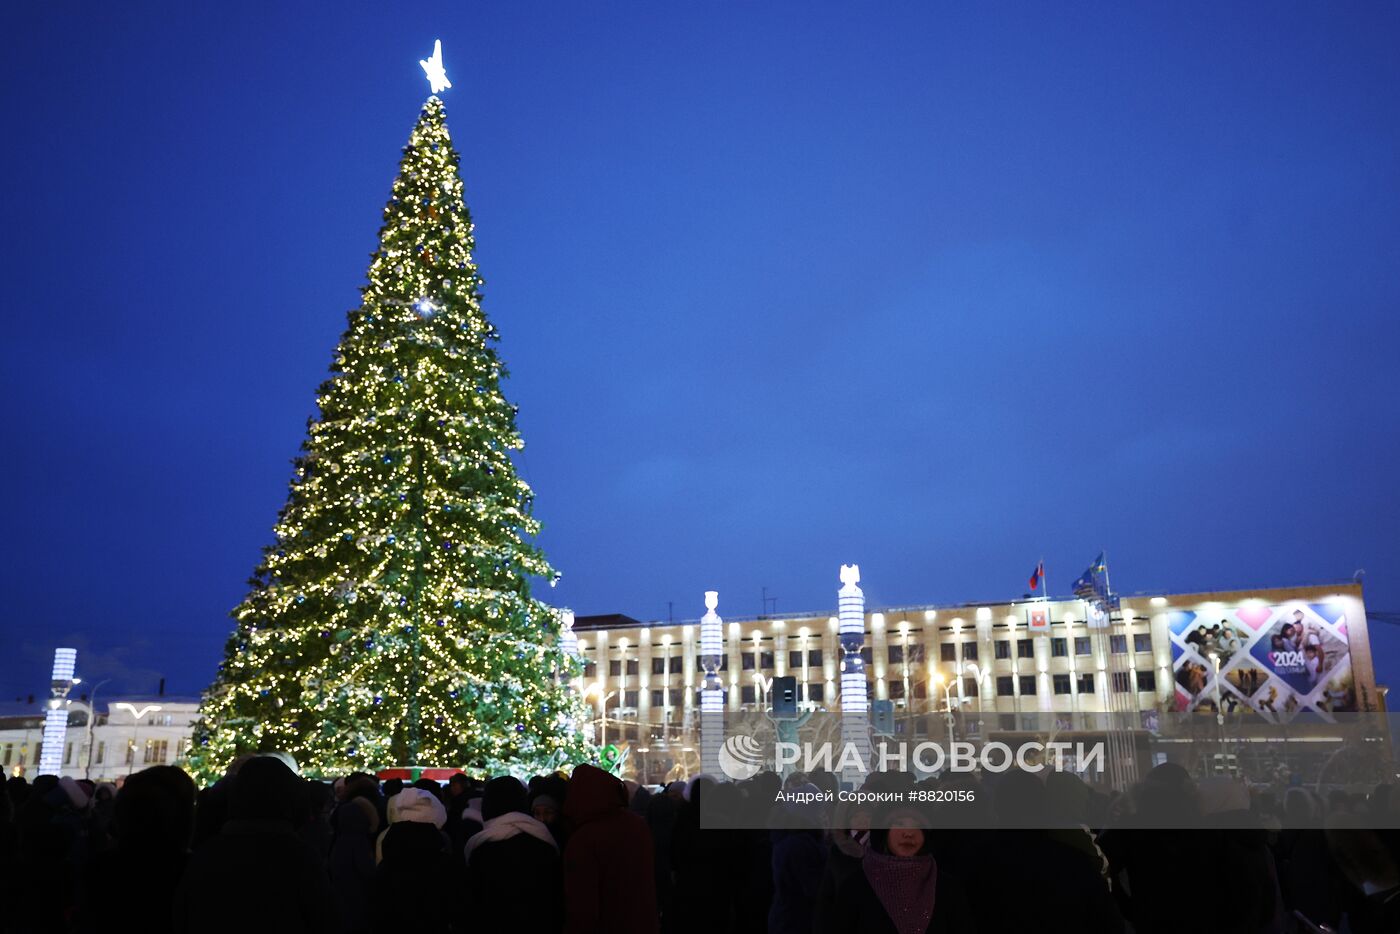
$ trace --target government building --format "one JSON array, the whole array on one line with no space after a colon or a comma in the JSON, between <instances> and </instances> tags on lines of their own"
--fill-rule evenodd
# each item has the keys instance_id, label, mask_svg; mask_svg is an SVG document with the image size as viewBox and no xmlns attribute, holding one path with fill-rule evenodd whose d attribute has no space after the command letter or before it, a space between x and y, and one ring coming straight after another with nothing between
<instances>
[{"instance_id":1,"label":"government building","mask_svg":"<svg viewBox=\"0 0 1400 934\"><path fill-rule=\"evenodd\" d=\"M1219 740L1235 766L1240 754L1264 756L1275 735L1324 743L1309 748L1320 754L1345 741L1337 722L1384 710L1384 690L1376 685L1360 585L1344 584L1247 590L1120 596L1108 614L1083 600L1033 599L1015 602L887 607L864 612L863 662L867 702L877 725L883 709L889 734L973 739L1055 732L1091 735L1117 724L1137 734L1142 771L1203 739ZM698 620L646 622L617 614L576 617L573 626L584 671L575 684L590 705L594 741L627 751L627 773L653 782L699 771L699 693L704 683ZM840 711L843 651L835 590L830 611L766 617L725 617L718 671L726 713L761 715L772 707L775 678L792 677L801 709Z\"/></svg>"}]
</instances>

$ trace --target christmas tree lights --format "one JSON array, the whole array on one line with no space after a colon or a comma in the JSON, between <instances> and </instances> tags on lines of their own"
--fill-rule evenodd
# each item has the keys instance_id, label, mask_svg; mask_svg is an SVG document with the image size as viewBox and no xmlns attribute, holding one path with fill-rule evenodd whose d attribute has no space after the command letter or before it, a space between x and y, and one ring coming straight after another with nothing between
<instances>
[{"instance_id":1,"label":"christmas tree lights","mask_svg":"<svg viewBox=\"0 0 1400 934\"><path fill-rule=\"evenodd\" d=\"M515 472L510 453L523 448L512 407L500 391L506 372L494 348L498 335L481 310L472 227L441 100L430 96L406 146L358 309L351 312L294 470L290 492L246 598L232 613L237 622L215 681L206 694L188 763L198 777L212 780L241 752L277 749L293 754L308 774L327 775L394 765L458 766L490 774L543 770L585 758L576 699L569 687L580 663L560 643L560 615L531 595L531 577L553 581L557 575L533 542L540 526L532 514L532 490Z\"/></svg>"}]
</instances>

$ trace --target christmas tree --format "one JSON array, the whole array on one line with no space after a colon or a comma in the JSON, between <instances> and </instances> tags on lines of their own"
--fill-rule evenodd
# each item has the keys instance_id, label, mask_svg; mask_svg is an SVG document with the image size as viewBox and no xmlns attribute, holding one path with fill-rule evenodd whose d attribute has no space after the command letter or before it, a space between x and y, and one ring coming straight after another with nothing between
<instances>
[{"instance_id":1,"label":"christmas tree","mask_svg":"<svg viewBox=\"0 0 1400 934\"><path fill-rule=\"evenodd\" d=\"M287 751L313 776L399 765L457 766L488 774L542 770L588 757L576 728L578 703L567 688L578 663L560 647L560 616L531 595L531 578L555 580L555 573L536 545L531 490L514 469L510 453L524 447L500 384L506 373L494 347L498 334L482 313L472 227L440 98L428 98L404 152L359 308L351 312L298 459L286 504L242 603L215 682L205 694L188 761L198 778L213 779L240 753L271 749Z\"/></svg>"}]
</instances>

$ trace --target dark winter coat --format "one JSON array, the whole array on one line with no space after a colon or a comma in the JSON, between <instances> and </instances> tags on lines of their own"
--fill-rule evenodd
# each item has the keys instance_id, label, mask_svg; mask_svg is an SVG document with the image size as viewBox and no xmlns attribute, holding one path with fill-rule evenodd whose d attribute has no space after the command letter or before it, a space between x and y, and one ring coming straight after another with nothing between
<instances>
[{"instance_id":1,"label":"dark winter coat","mask_svg":"<svg viewBox=\"0 0 1400 934\"><path fill-rule=\"evenodd\" d=\"M816 927L816 919L828 917L834 909L840 892L851 875L862 871L861 860L863 845L855 841L843 830L834 831L825 848L825 863L813 902L812 915Z\"/></svg>"},{"instance_id":2,"label":"dark winter coat","mask_svg":"<svg viewBox=\"0 0 1400 934\"><path fill-rule=\"evenodd\" d=\"M970 867L969 897L978 907L978 930L984 934L1014 934L1043 928L1047 919L1074 919L1075 930L1084 934L1122 934L1124 923L1097 865L1081 851L1056 841L1044 830L1001 830L985 832L981 858Z\"/></svg>"},{"instance_id":3,"label":"dark winter coat","mask_svg":"<svg viewBox=\"0 0 1400 934\"><path fill-rule=\"evenodd\" d=\"M829 914L814 919L817 934L898 934L894 924L858 863L855 870L846 874ZM985 930L974 922L965 888L957 878L940 870L936 880L934 910L926 930L930 934L958 934ZM1045 929L1043 923L1023 929L1028 931Z\"/></svg>"},{"instance_id":4,"label":"dark winter coat","mask_svg":"<svg viewBox=\"0 0 1400 934\"><path fill-rule=\"evenodd\" d=\"M472 929L482 931L507 931L517 934L555 934L561 929L563 918L561 857L554 845L524 832L516 832L507 837L480 844L473 848L467 860L467 885L464 899L469 911ZM548 830L539 824L541 832L547 834ZM488 820L486 828L494 825Z\"/></svg>"},{"instance_id":5,"label":"dark winter coat","mask_svg":"<svg viewBox=\"0 0 1400 934\"><path fill-rule=\"evenodd\" d=\"M659 928L653 886L646 884L653 876L652 838L644 819L628 810L626 791L620 780L596 767L582 764L575 769L562 810L569 832L563 859L566 914L565 934L655 934Z\"/></svg>"},{"instance_id":6,"label":"dark winter coat","mask_svg":"<svg viewBox=\"0 0 1400 934\"><path fill-rule=\"evenodd\" d=\"M295 833L294 824L305 815L305 785L281 760L258 756L245 763L227 790L228 818L218 834L206 840L192 855L174 897L174 932L224 932L244 934L253 926L262 934L336 931L339 919L322 858Z\"/></svg>"},{"instance_id":7,"label":"dark winter coat","mask_svg":"<svg viewBox=\"0 0 1400 934\"><path fill-rule=\"evenodd\" d=\"M1130 829L1106 832L1099 841L1110 862L1110 872L1123 913L1138 934L1173 934L1187 926L1196 934L1253 934L1270 929L1275 919L1278 891L1271 856L1267 850L1262 830L1152 830ZM1199 860L1208 853L1211 867L1228 867L1228 883L1192 886L1189 913L1184 916L1179 885L1172 885L1160 875L1165 872L1179 879L1182 867Z\"/></svg>"},{"instance_id":8,"label":"dark winter coat","mask_svg":"<svg viewBox=\"0 0 1400 934\"><path fill-rule=\"evenodd\" d=\"M772 898L768 914L768 931L772 934L810 934L813 928L813 910L825 871L826 855L821 832L817 830L782 830L772 832L771 856Z\"/></svg>"},{"instance_id":9,"label":"dark winter coat","mask_svg":"<svg viewBox=\"0 0 1400 934\"><path fill-rule=\"evenodd\" d=\"M336 834L331 846L327 863L329 877L343 922L343 930L352 934L370 931L369 894L375 870L373 838L377 817L372 804L361 799L350 799L336 809L334 821Z\"/></svg>"},{"instance_id":10,"label":"dark winter coat","mask_svg":"<svg viewBox=\"0 0 1400 934\"><path fill-rule=\"evenodd\" d=\"M1339 928L1346 882L1329 852L1323 831L1318 829L1290 829L1281 832L1274 846L1275 863L1285 904L1297 910L1314 923L1325 923L1335 928Z\"/></svg>"},{"instance_id":11,"label":"dark winter coat","mask_svg":"<svg viewBox=\"0 0 1400 934\"><path fill-rule=\"evenodd\" d=\"M448 931L454 927L454 918L470 907L453 904L448 894L461 888L461 879L458 864L450 853L448 839L433 823L401 821L391 825L382 842L382 860L376 868L370 893L371 929L378 934L397 934L404 931Z\"/></svg>"},{"instance_id":12,"label":"dark winter coat","mask_svg":"<svg viewBox=\"0 0 1400 934\"><path fill-rule=\"evenodd\" d=\"M742 832L700 827L700 800L703 794L711 793L703 782L691 788L691 797L680 809L673 827L671 861L674 877L670 909L666 922L667 934L709 934L716 930L733 931L740 927L738 899L741 889L739 876L747 868L742 841Z\"/></svg>"},{"instance_id":13,"label":"dark winter coat","mask_svg":"<svg viewBox=\"0 0 1400 934\"><path fill-rule=\"evenodd\" d=\"M300 934L304 932L336 932L340 924L334 898L322 861L293 830L291 822L282 820L231 819L193 854L174 898L174 931L204 934L246 934L250 929L262 934Z\"/></svg>"}]
</instances>

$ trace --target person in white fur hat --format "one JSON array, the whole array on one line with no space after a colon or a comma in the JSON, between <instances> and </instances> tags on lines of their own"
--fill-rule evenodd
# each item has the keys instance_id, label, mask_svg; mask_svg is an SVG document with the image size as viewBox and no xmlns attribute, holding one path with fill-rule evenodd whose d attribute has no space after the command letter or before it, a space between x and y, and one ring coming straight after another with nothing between
<instances>
[{"instance_id":1,"label":"person in white fur hat","mask_svg":"<svg viewBox=\"0 0 1400 934\"><path fill-rule=\"evenodd\" d=\"M446 810L439 799L430 792L414 787L406 787L387 801L387 815L388 825L376 840L376 863L382 862L385 840L397 823L430 824L440 832L446 823Z\"/></svg>"},{"instance_id":2,"label":"person in white fur hat","mask_svg":"<svg viewBox=\"0 0 1400 934\"><path fill-rule=\"evenodd\" d=\"M446 821L446 810L435 794L422 788L406 787L389 801L388 815L390 825L381 839L381 858L375 871L370 898L371 929L375 931L444 931L455 926L449 910L449 901L441 895L460 886L460 879L455 870L448 836L441 831Z\"/></svg>"}]
</instances>

